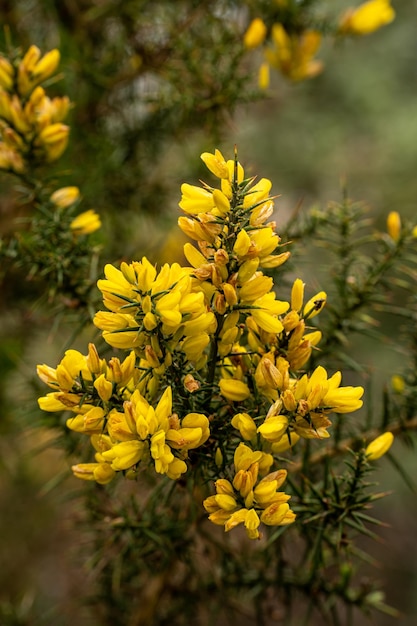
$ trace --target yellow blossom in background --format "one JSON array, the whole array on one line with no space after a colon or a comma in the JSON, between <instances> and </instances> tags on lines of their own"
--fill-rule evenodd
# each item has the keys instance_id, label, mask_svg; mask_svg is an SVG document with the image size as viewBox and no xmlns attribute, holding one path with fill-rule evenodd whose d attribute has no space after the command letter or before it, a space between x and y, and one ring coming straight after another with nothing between
<instances>
[{"instance_id":1,"label":"yellow blossom in background","mask_svg":"<svg viewBox=\"0 0 417 626\"><path fill-rule=\"evenodd\" d=\"M17 150L5 142L0 141L0 169L7 171L11 171L17 173L23 173L25 169L24 161L22 157Z\"/></svg>"},{"instance_id":2,"label":"yellow blossom in background","mask_svg":"<svg viewBox=\"0 0 417 626\"><path fill-rule=\"evenodd\" d=\"M321 61L314 59L321 43L321 34L317 31L305 31L299 35L289 35L281 24L274 24L272 30L272 46L265 48L265 57L267 62L289 79L296 81L314 77L322 71L324 65Z\"/></svg>"},{"instance_id":3,"label":"yellow blossom in background","mask_svg":"<svg viewBox=\"0 0 417 626\"><path fill-rule=\"evenodd\" d=\"M26 96L34 87L51 76L56 70L60 60L60 54L58 50L54 49L42 56L40 49L33 45L28 50L19 65L17 80L19 92L22 96Z\"/></svg>"},{"instance_id":4,"label":"yellow blossom in background","mask_svg":"<svg viewBox=\"0 0 417 626\"><path fill-rule=\"evenodd\" d=\"M6 58L0 54L0 87L7 91L11 90L13 86L14 76L14 70L13 66L10 61Z\"/></svg>"},{"instance_id":5,"label":"yellow blossom in background","mask_svg":"<svg viewBox=\"0 0 417 626\"><path fill-rule=\"evenodd\" d=\"M265 90L269 88L270 84L270 67L268 63L264 62L265 63L262 63L259 69L258 76L258 85L261 90Z\"/></svg>"},{"instance_id":6,"label":"yellow blossom in background","mask_svg":"<svg viewBox=\"0 0 417 626\"><path fill-rule=\"evenodd\" d=\"M395 12L391 4L390 0L371 0L361 5L356 9L352 8L348 9L340 19L339 31L344 34L363 35L367 35L392 22L395 17Z\"/></svg>"},{"instance_id":7,"label":"yellow blossom in background","mask_svg":"<svg viewBox=\"0 0 417 626\"><path fill-rule=\"evenodd\" d=\"M368 460L373 461L378 459L388 452L394 440L394 436L392 432L385 432L372 441L366 448L365 452Z\"/></svg>"},{"instance_id":8,"label":"yellow blossom in background","mask_svg":"<svg viewBox=\"0 0 417 626\"><path fill-rule=\"evenodd\" d=\"M87 235L93 233L101 227L101 222L100 217L94 210L90 209L80 214L75 218L71 221L70 227L72 231L75 235Z\"/></svg>"},{"instance_id":9,"label":"yellow blossom in background","mask_svg":"<svg viewBox=\"0 0 417 626\"><path fill-rule=\"evenodd\" d=\"M403 377L399 375L393 375L391 379L391 384L392 388L395 392L400 394L404 392L405 388L405 382Z\"/></svg>"},{"instance_id":10,"label":"yellow blossom in background","mask_svg":"<svg viewBox=\"0 0 417 626\"><path fill-rule=\"evenodd\" d=\"M399 240L401 232L401 217L397 211L393 211L388 214L387 221L387 231L390 237L396 242Z\"/></svg>"},{"instance_id":11,"label":"yellow blossom in background","mask_svg":"<svg viewBox=\"0 0 417 626\"><path fill-rule=\"evenodd\" d=\"M264 22L259 18L253 19L244 35L243 43L246 48L251 49L255 48L259 46L264 42L267 32L267 28Z\"/></svg>"},{"instance_id":12,"label":"yellow blossom in background","mask_svg":"<svg viewBox=\"0 0 417 626\"><path fill-rule=\"evenodd\" d=\"M72 186L64 187L57 190L51 195L50 200L57 208L62 209L67 208L72 205L79 200L80 196L80 192L78 187Z\"/></svg>"},{"instance_id":13,"label":"yellow blossom in background","mask_svg":"<svg viewBox=\"0 0 417 626\"><path fill-rule=\"evenodd\" d=\"M61 123L54 123L42 129L34 141L34 145L36 146L38 153L42 154L47 162L51 162L57 160L65 150L68 144L69 128L68 126Z\"/></svg>"},{"instance_id":14,"label":"yellow blossom in background","mask_svg":"<svg viewBox=\"0 0 417 626\"><path fill-rule=\"evenodd\" d=\"M71 107L68 97L58 97L50 98L40 84L54 74L60 61L60 53L56 48L43 55L37 46L31 46L21 60L13 65L4 57L0 56L0 116L2 120L0 131L0 168L22 174L26 167L26 162L38 165L55 161L61 156L68 144L69 127L62 123ZM4 142L6 148L1 148Z\"/></svg>"}]
</instances>

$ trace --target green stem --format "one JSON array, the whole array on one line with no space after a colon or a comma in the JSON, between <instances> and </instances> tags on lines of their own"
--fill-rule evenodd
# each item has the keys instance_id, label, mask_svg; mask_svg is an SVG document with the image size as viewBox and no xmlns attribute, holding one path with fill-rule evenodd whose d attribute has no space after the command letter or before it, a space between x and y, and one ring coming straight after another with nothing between
<instances>
[{"instance_id":1,"label":"green stem","mask_svg":"<svg viewBox=\"0 0 417 626\"><path fill-rule=\"evenodd\" d=\"M207 390L203 402L203 408L210 414L211 397L213 392L213 384L215 380L216 371L218 355L218 342L225 318L223 315L216 313L217 328L211 342L208 363L208 368L206 384L207 384Z\"/></svg>"},{"instance_id":2,"label":"green stem","mask_svg":"<svg viewBox=\"0 0 417 626\"><path fill-rule=\"evenodd\" d=\"M363 433L359 436L355 436L342 440L339 445L323 450L310 456L308 460L309 465L316 464L320 464L326 457L331 458L344 454L346 452L359 442L363 440L372 440L381 433L379 429L373 429ZM391 432L396 435L409 430L417 430L417 416L407 421L399 421L387 426L386 430ZM303 466L302 460L301 462L289 464L287 470L289 472L299 472Z\"/></svg>"}]
</instances>

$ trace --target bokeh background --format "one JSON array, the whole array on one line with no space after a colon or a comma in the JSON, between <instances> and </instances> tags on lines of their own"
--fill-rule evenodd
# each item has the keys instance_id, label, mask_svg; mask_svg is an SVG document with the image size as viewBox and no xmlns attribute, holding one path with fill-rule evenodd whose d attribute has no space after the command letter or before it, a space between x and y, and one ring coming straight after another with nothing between
<instances>
[{"instance_id":1,"label":"bokeh background","mask_svg":"<svg viewBox=\"0 0 417 626\"><path fill-rule=\"evenodd\" d=\"M197 156L218 147L230 158L235 144L248 171L272 179L274 193L279 194L276 219L282 232L294 212L340 200L344 184L352 198L363 201L381 229L388 213L393 210L417 222L417 1L395 0L396 21L370 36L341 42L327 41L319 51L325 71L314 79L293 85L274 72L267 95L257 94L256 75L260 60L257 51L248 56L233 67L223 60L229 46L236 46L235 30L213 42L216 20L228 18L243 30L248 19L247 6L238 16L233 3L224 2L221 15L213 2L192 2L192 23L166 38L165 24L180 20L183 3L170 2L75 0L1 0L2 48L9 38L24 50L33 42L45 51L58 46L62 55L62 79L52 87L59 93L67 93L75 104L71 114L71 142L64 158L50 174L81 188L86 204L99 210L103 220L101 264L146 256L158 262L181 258L181 245L175 230L180 183L195 183L204 172ZM5 275L0 293L0 618L1 626L63 625L95 626L101 619L86 602L93 580L89 536L79 483L70 474L68 460L55 429L42 427L35 399L39 388L34 371L37 362L56 363L70 342L82 351L95 332L88 326L79 334L76 314L56 312L53 321L36 287L17 271ZM391 526L379 531L383 541L366 546L378 562L376 574L384 583L387 601L403 613L403 626L417 623L417 497L385 458L374 476L383 489L394 492L376 507L376 514ZM396 328L387 321L385 331L392 341L353 343L352 350L374 370L374 394L400 368L403 358ZM326 265L326 256L307 243L297 258L297 272L311 288L325 288L326 276L336 269ZM0 189L0 228L3 235L13 228L13 219L25 209L18 206L9 178L3 176ZM416 451L403 447L396 450L411 476L415 473ZM372 622L381 626L394 623L382 614ZM335 12L347 2L322 2ZM142 63L153 63L154 73L141 73ZM200 48L195 47L198 33Z\"/></svg>"}]
</instances>

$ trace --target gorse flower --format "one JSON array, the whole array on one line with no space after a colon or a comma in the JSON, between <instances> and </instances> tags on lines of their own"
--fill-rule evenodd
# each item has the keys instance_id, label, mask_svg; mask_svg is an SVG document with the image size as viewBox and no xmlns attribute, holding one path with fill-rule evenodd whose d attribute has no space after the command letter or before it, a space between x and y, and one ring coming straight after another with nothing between
<instances>
[{"instance_id":1,"label":"gorse flower","mask_svg":"<svg viewBox=\"0 0 417 626\"><path fill-rule=\"evenodd\" d=\"M80 196L80 192L78 187L73 186L69 187L64 187L59 189L52 193L50 200L55 207L60 209L64 209L69 207L74 204L79 200Z\"/></svg>"},{"instance_id":2,"label":"gorse flower","mask_svg":"<svg viewBox=\"0 0 417 626\"><path fill-rule=\"evenodd\" d=\"M93 261L98 251L98 245L92 245L88 236L102 226L99 215L91 209L75 216L81 197L80 190L74 186L63 187L53 190L51 183L55 177L49 175L47 184L42 180L46 169L64 153L68 142L69 126L63 123L69 111L71 104L68 97L50 97L47 92L47 84L57 69L61 57L57 49L42 55L37 46L32 46L21 58L18 51L11 53L10 60L0 54L0 168L20 180L19 193L25 192L25 202L30 198L30 213L27 218L31 225L25 228L25 235L10 235L11 246L14 250L13 255L29 276L36 276L49 283L49 297L54 298L59 294L66 303L85 303L90 291L94 265ZM21 228L16 221L17 231Z\"/></svg>"},{"instance_id":3,"label":"gorse flower","mask_svg":"<svg viewBox=\"0 0 417 626\"><path fill-rule=\"evenodd\" d=\"M390 237L396 242L399 240L401 233L401 219L400 215L397 211L393 211L388 214L387 219L387 231Z\"/></svg>"},{"instance_id":4,"label":"gorse flower","mask_svg":"<svg viewBox=\"0 0 417 626\"><path fill-rule=\"evenodd\" d=\"M373 461L378 459L388 452L392 445L394 440L394 436L392 432L385 432L368 444L365 451L368 460Z\"/></svg>"},{"instance_id":5,"label":"gorse flower","mask_svg":"<svg viewBox=\"0 0 417 626\"><path fill-rule=\"evenodd\" d=\"M75 218L71 221L70 227L72 231L75 235L87 235L93 233L101 227L101 221L99 216L94 210L90 209L80 214Z\"/></svg>"},{"instance_id":6,"label":"gorse flower","mask_svg":"<svg viewBox=\"0 0 417 626\"><path fill-rule=\"evenodd\" d=\"M291 496L277 490L285 480L287 473L284 469L265 474L269 469L272 463L272 456L259 451L253 451L242 442L236 449L234 456L234 476L232 481L225 479L218 479L215 484L216 494L205 499L203 503L205 508L209 514L209 519L215 524L225 526L226 533L242 523L249 538L254 539L260 538L259 527L261 523L270 526L278 526L291 524L295 520L295 516L287 503ZM265 477L258 480L260 475Z\"/></svg>"},{"instance_id":7,"label":"gorse flower","mask_svg":"<svg viewBox=\"0 0 417 626\"><path fill-rule=\"evenodd\" d=\"M50 98L40 84L54 74L58 66L60 58L59 51L55 49L41 56L41 51L35 46L31 46L22 59L14 64L4 57L0 55L0 168L17 173L21 173L26 170L29 162L33 165L41 165L57 160L68 146L69 127L63 123L70 109L70 102L67 96Z\"/></svg>"},{"instance_id":8,"label":"gorse flower","mask_svg":"<svg viewBox=\"0 0 417 626\"><path fill-rule=\"evenodd\" d=\"M96 463L76 465L73 471L78 477L103 483L111 481L116 472L129 470L131 475L136 471L139 465L154 463L156 473L166 474L171 478L177 478L188 469L184 460L188 451L202 445L209 437L209 422L203 414L189 413L181 419L172 410L172 391L168 386L156 406L152 407L140 393L140 373L136 365L136 357L133 351L122 363L114 356L108 363L100 358L94 345L90 343L88 355L84 356L76 350L68 350L56 369L43 365L38 366L38 376L55 391L39 399L39 406L46 411L69 410L75 415L67 419L67 426L72 430L91 436L101 436L106 445L100 447L100 440L95 437L92 441L95 448L100 448L96 455Z\"/></svg>"},{"instance_id":9,"label":"gorse flower","mask_svg":"<svg viewBox=\"0 0 417 626\"><path fill-rule=\"evenodd\" d=\"M38 367L39 376L54 390L38 402L47 411L68 411L67 428L89 436L94 450L94 462L74 465L73 472L79 478L105 484L121 472L132 478L151 470L175 480L187 472L203 478L204 486L214 475L216 494L206 496L203 503L211 521L229 531L242 524L251 539L260 538L260 526L281 526L293 523L296 518L288 503L290 496L280 491L287 471L276 467L276 457L306 438L320 440L330 437L331 415L353 412L362 406L363 387L341 386L341 372L330 375L321 365L309 372L308 360L321 339L321 332L310 321L323 310L328 296L322 291L306 298L307 287L301 279L295 278L288 300L279 298L267 272L287 262L290 252L283 248L273 220L274 199L271 195L271 181L247 176L236 155L227 161L219 150L200 155L218 185L182 184L180 228L193 241L183 246L187 267L174 263L157 268L144 256L141 261L122 262L119 269L108 263L98 284L106 310L96 312L94 323L110 346L129 352L125 360L100 358L92 343L86 356L69 349L56 369L43 365ZM73 188L56 191L50 199L59 208L77 200L78 194ZM83 213L74 222L87 229L90 222Z\"/></svg>"},{"instance_id":10,"label":"gorse flower","mask_svg":"<svg viewBox=\"0 0 417 626\"><path fill-rule=\"evenodd\" d=\"M323 63L314 58L320 46L322 37L318 31L308 30L300 34L288 34L281 24L274 24L272 30L272 46L265 48L265 56L268 63L273 67L277 69L285 76L294 81L298 81L314 77L322 71L323 67Z\"/></svg>"},{"instance_id":11,"label":"gorse flower","mask_svg":"<svg viewBox=\"0 0 417 626\"><path fill-rule=\"evenodd\" d=\"M267 32L267 28L264 22L259 18L255 18L249 25L247 31L245 32L243 42L246 48L251 49L255 48L259 46L264 42Z\"/></svg>"},{"instance_id":12,"label":"gorse flower","mask_svg":"<svg viewBox=\"0 0 417 626\"><path fill-rule=\"evenodd\" d=\"M320 46L322 36L318 31L310 30L294 33L287 32L282 23L274 23L270 31L270 35L267 40L268 30L262 18L255 18L249 25L243 39L244 46L249 50L257 48L263 44L263 52L265 60L260 66L258 78L259 87L266 90L269 86L269 70L271 66L287 78L293 81L299 81L314 77L322 71L323 63L314 58Z\"/></svg>"},{"instance_id":13,"label":"gorse flower","mask_svg":"<svg viewBox=\"0 0 417 626\"><path fill-rule=\"evenodd\" d=\"M395 17L395 12L391 5L390 0L370 0L362 4L356 9L352 8L348 9L341 18L339 30L342 34L363 35L367 35L392 22Z\"/></svg>"},{"instance_id":14,"label":"gorse flower","mask_svg":"<svg viewBox=\"0 0 417 626\"><path fill-rule=\"evenodd\" d=\"M275 69L286 78L295 82L313 78L323 71L323 61L315 59L323 39L329 35L334 37L354 35L367 35L392 22L396 16L390 0L370 0L354 8L348 8L342 15L336 25L331 15L324 12L319 21L310 12L310 2L288 2L284 0L275 0L275 2L266 3L263 9L264 16L256 16L251 20L242 36L243 47L249 52L261 48L264 59L258 70L258 85L261 90L269 89L270 82L270 68Z\"/></svg>"}]
</instances>

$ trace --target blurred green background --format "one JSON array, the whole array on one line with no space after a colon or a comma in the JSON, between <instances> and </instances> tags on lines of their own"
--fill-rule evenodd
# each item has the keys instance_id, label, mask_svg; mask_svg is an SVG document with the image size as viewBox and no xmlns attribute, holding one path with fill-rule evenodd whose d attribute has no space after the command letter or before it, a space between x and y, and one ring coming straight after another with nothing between
<instances>
[{"instance_id":1,"label":"blurred green background","mask_svg":"<svg viewBox=\"0 0 417 626\"><path fill-rule=\"evenodd\" d=\"M61 50L63 79L51 87L59 94L67 93L75 104L71 116L71 143L63 160L53 168L63 184L79 185L87 206L98 210L104 219L101 263L148 256L155 261L181 259L181 246L175 235L181 182L195 183L205 173L198 154L218 147L230 159L235 143L248 172L270 178L276 195L278 231L285 232L285 225L294 212L340 200L342 179L352 198L364 201L381 229L390 210L417 222L417 2L411 0L393 1L398 16L391 25L366 38L323 44L319 56L325 63L324 73L312 80L292 85L275 73L266 98L256 95L256 73L260 59L256 51L243 60L236 46L236 27L224 28L213 45L212 37L227 11L235 11L234 3L223 2L224 14L219 13L218 2L188 2L193 17L185 28L184 3L135 1L113 2L84 0L0 1L1 22L9 27L13 44L25 49L34 42L44 51L56 46ZM36 393L44 392L34 373L37 362L55 365L77 330L75 313L59 314L51 325L51 311L38 304L38 287L26 282L19 272L6 275L0 297L0 411L0 625L93 626L102 622L94 610L85 605L85 599L92 591L93 577L87 557L90 545L78 482L68 474L69 463L52 429L40 429ZM379 516L392 526L382 531L383 543L366 546L379 562L377 575L384 583L388 602L404 613L403 626L413 626L417 620L417 586L416 499L385 458L375 476L382 488L395 492L377 506ZM400 367L403 356L395 349L398 328L390 328L392 344L357 343L358 354L374 368L376 385L382 385ZM313 245L297 256L297 272L312 290L325 287L327 275L336 268L322 266ZM3 177L0 192L0 221L2 234L8 232L18 209L8 177ZM84 352L95 331L88 328L71 345ZM416 459L414 450L399 450L409 472L413 475ZM373 623L384 626L394 620L378 615ZM154 71L141 74L141 63L150 63ZM246 10L233 23L246 24ZM229 46L234 47L229 59L224 58ZM348 3L334 2L331 10Z\"/></svg>"}]
</instances>

